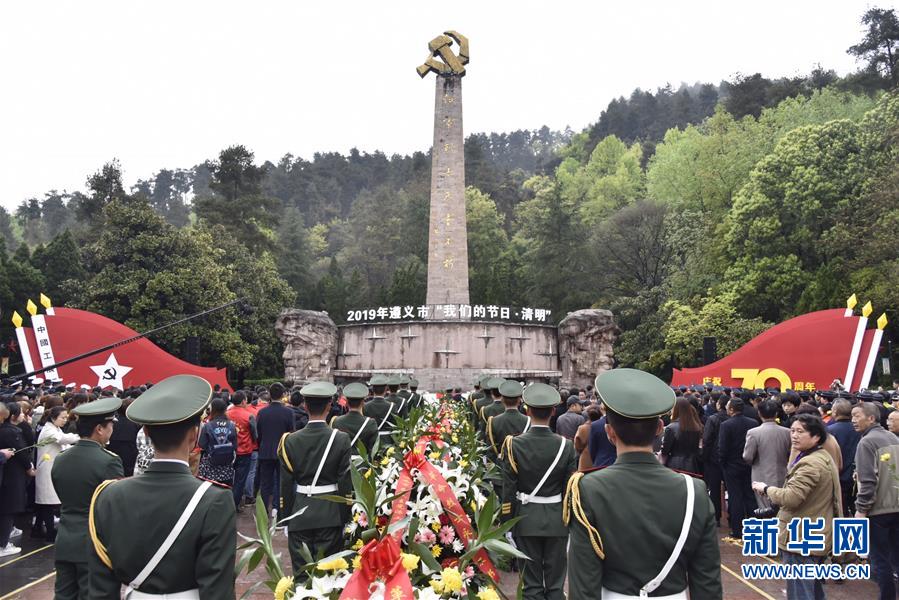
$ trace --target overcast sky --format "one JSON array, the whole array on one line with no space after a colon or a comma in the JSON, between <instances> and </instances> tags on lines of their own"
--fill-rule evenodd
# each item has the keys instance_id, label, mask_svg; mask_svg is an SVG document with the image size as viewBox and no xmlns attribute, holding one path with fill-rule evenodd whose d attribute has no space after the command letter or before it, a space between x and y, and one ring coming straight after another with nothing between
<instances>
[{"instance_id":1,"label":"overcast sky","mask_svg":"<svg viewBox=\"0 0 899 600\"><path fill-rule=\"evenodd\" d=\"M381 150L390 154L426 150L431 144L434 77L421 81L414 70L427 56L427 42L446 29L456 29L471 40L471 60L464 82L464 124L466 133L570 126L577 131L594 122L611 98L628 94L636 87L653 90L667 82L718 82L739 72L774 77L808 73L816 63L844 74L857 67L845 50L861 38L860 16L873 3L855 0L827 3L804 1L706 2L693 1L591 2L544 1L362 2L98 1L3 2L0 6L0 53L2 68L0 147L0 204L11 210L23 199L53 190L84 190L85 178L114 157L121 161L127 186L163 168L187 168L213 157L230 144L245 144L259 161L276 160L287 153L308 158L316 151ZM896 2L884 1L872 5L892 9Z\"/></svg>"}]
</instances>

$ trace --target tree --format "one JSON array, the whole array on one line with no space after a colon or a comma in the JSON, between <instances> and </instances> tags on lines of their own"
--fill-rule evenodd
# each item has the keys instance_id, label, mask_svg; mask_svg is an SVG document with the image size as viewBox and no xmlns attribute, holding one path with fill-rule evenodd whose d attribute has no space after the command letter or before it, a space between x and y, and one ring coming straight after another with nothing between
<instances>
[{"instance_id":1,"label":"tree","mask_svg":"<svg viewBox=\"0 0 899 600\"><path fill-rule=\"evenodd\" d=\"M515 296L514 284L509 278L511 249L508 236L503 226L504 221L491 197L472 186L466 189L466 207L468 242L467 246L469 266L469 290L472 303L486 304L499 303L508 304Z\"/></svg>"},{"instance_id":2,"label":"tree","mask_svg":"<svg viewBox=\"0 0 899 600\"><path fill-rule=\"evenodd\" d=\"M4 245L4 249L10 249L15 246L17 242L15 234L12 228L12 219L8 211L4 207L0 206L0 245Z\"/></svg>"},{"instance_id":3,"label":"tree","mask_svg":"<svg viewBox=\"0 0 899 600\"><path fill-rule=\"evenodd\" d=\"M72 297L72 289L77 288L85 279L87 275L81 256L81 252L70 232L66 231L54 238L46 247L36 249L31 260L32 264L41 271L45 280L45 292L56 305L65 305Z\"/></svg>"},{"instance_id":4,"label":"tree","mask_svg":"<svg viewBox=\"0 0 899 600\"><path fill-rule=\"evenodd\" d=\"M295 208L289 208L286 212L278 234L278 242L275 255L278 272L294 292L299 306L304 307L311 307L314 294L314 283L311 271L312 259L312 251L302 217Z\"/></svg>"},{"instance_id":5,"label":"tree","mask_svg":"<svg viewBox=\"0 0 899 600\"><path fill-rule=\"evenodd\" d=\"M40 202L35 198L31 198L21 202L16 211L16 219L23 232L24 243L34 246L42 242L44 238L43 225L41 219L42 214Z\"/></svg>"},{"instance_id":6,"label":"tree","mask_svg":"<svg viewBox=\"0 0 899 600\"><path fill-rule=\"evenodd\" d=\"M281 207L279 201L264 194L262 185L267 169L254 165L254 154L243 146L233 146L221 151L218 160L206 164L213 174L209 186L211 194L195 198L196 214L210 227L220 224L228 234L253 249L273 249L275 238L273 228L277 223Z\"/></svg>"},{"instance_id":7,"label":"tree","mask_svg":"<svg viewBox=\"0 0 899 600\"><path fill-rule=\"evenodd\" d=\"M162 169L154 177L152 181L139 180L133 189L134 193L142 194L152 207L169 222L177 227L185 227L189 222L189 208L184 199L191 190L191 172L183 170L174 170Z\"/></svg>"},{"instance_id":8,"label":"tree","mask_svg":"<svg viewBox=\"0 0 899 600\"><path fill-rule=\"evenodd\" d=\"M78 195L75 207L76 216L81 222L91 226L95 225L102 217L103 208L114 200L127 201L128 197L123 187L121 167L117 159L113 159L86 180L89 191L89 195Z\"/></svg>"},{"instance_id":9,"label":"tree","mask_svg":"<svg viewBox=\"0 0 899 600\"><path fill-rule=\"evenodd\" d=\"M227 286L231 276L221 250L215 250L208 231L176 228L164 221L146 202L113 200L103 208L100 237L87 250L92 273L80 288L73 304L122 322L138 331L147 330L234 299L235 295ZM240 330L241 318L233 308L220 311L201 319L170 328L153 337L153 341L174 354L179 354L185 339L194 336L204 339L203 359L233 367L246 367L252 364L252 343L243 339Z\"/></svg>"},{"instance_id":10,"label":"tree","mask_svg":"<svg viewBox=\"0 0 899 600\"><path fill-rule=\"evenodd\" d=\"M597 282L604 298L619 296L633 296L641 291L654 288L662 284L670 268L673 252L667 235L666 220L666 205L640 200L619 210L597 228L592 236L590 249L596 258L593 262L594 271L593 280Z\"/></svg>"},{"instance_id":11,"label":"tree","mask_svg":"<svg viewBox=\"0 0 899 600\"><path fill-rule=\"evenodd\" d=\"M74 216L67 206L68 195L59 193L55 190L52 190L46 194L41 204L42 219L44 227L44 232L47 240L53 239L64 231L74 223Z\"/></svg>"},{"instance_id":12,"label":"tree","mask_svg":"<svg viewBox=\"0 0 899 600\"><path fill-rule=\"evenodd\" d=\"M23 310L28 300L32 299L36 303L40 293L45 289L45 279L41 272L32 265L30 252L27 245L23 243L18 248L14 254L6 260L6 274L8 278L7 294L10 299L9 306L23 314Z\"/></svg>"},{"instance_id":13,"label":"tree","mask_svg":"<svg viewBox=\"0 0 899 600\"><path fill-rule=\"evenodd\" d=\"M894 9L871 8L864 13L860 22L868 28L861 42L850 47L846 52L861 60L867 61L867 69L878 74L886 80L893 86L899 84L899 20Z\"/></svg>"}]
</instances>

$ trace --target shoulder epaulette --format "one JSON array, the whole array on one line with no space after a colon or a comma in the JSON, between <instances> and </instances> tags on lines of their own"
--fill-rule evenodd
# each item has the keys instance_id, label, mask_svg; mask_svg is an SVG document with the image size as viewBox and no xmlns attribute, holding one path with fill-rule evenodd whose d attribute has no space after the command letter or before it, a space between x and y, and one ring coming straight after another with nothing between
<instances>
[{"instance_id":1,"label":"shoulder epaulette","mask_svg":"<svg viewBox=\"0 0 899 600\"><path fill-rule=\"evenodd\" d=\"M105 448L103 448L103 451L112 456L116 458L122 459L115 453Z\"/></svg>"},{"instance_id":2,"label":"shoulder epaulette","mask_svg":"<svg viewBox=\"0 0 899 600\"><path fill-rule=\"evenodd\" d=\"M110 569L113 568L106 548L99 539L96 532L95 519L95 505L100 493L107 487L118 480L105 480L97 486L92 496L89 508L89 517L88 521L89 529L89 534L96 552L101 561Z\"/></svg>"},{"instance_id":3,"label":"shoulder epaulette","mask_svg":"<svg viewBox=\"0 0 899 600\"><path fill-rule=\"evenodd\" d=\"M286 439L291 433L284 433L281 438L279 442L277 451L278 455L284 463L286 468L292 473L293 469L292 465L285 451L285 445Z\"/></svg>"},{"instance_id":4,"label":"shoulder epaulette","mask_svg":"<svg viewBox=\"0 0 899 600\"><path fill-rule=\"evenodd\" d=\"M563 501L562 514L563 523L569 527L572 514L586 530L588 537L595 552L600 559L604 559L605 557L602 539L598 532L589 521L583 509L580 498L580 494L579 483L584 474L580 472L576 472L568 480Z\"/></svg>"}]
</instances>

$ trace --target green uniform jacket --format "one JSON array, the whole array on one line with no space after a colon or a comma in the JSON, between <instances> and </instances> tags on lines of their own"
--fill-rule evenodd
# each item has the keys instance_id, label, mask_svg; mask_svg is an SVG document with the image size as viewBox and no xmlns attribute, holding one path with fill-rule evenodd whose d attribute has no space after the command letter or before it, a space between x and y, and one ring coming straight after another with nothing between
<instances>
[{"instance_id":1,"label":"green uniform jacket","mask_svg":"<svg viewBox=\"0 0 899 600\"><path fill-rule=\"evenodd\" d=\"M600 588L637 597L641 587L658 575L673 550L682 527L687 492L683 476L661 465L649 452L630 452L619 455L614 465L571 480L565 507L570 526L570 555L578 559L569 561L569 596L580 599L600 598ZM722 598L719 549L714 511L703 480L692 479L695 495L693 517L686 543L677 561L654 595L672 595L689 587L690 598L709 600ZM590 525L592 532L585 526L584 519Z\"/></svg>"},{"instance_id":2,"label":"green uniform jacket","mask_svg":"<svg viewBox=\"0 0 899 600\"><path fill-rule=\"evenodd\" d=\"M474 419L476 423L478 417L477 412L478 414L477 402L481 399L485 397L485 393L481 390L476 390L478 391L471 392L468 399L470 403Z\"/></svg>"},{"instance_id":3,"label":"green uniform jacket","mask_svg":"<svg viewBox=\"0 0 899 600\"><path fill-rule=\"evenodd\" d=\"M385 399L394 405L393 414L397 415L405 419L408 415L410 407L408 403L408 399L402 394L402 389L395 394L391 394Z\"/></svg>"},{"instance_id":4,"label":"green uniform jacket","mask_svg":"<svg viewBox=\"0 0 899 600\"><path fill-rule=\"evenodd\" d=\"M377 422L372 418L369 417L366 424L367 417L357 412L351 411L345 415L332 419L331 427L342 431L348 435L351 442L355 438L360 429L365 423L365 428L359 436L355 444L362 442L370 455L370 453L378 436ZM353 454L357 454L355 446L351 450Z\"/></svg>"},{"instance_id":5,"label":"green uniform jacket","mask_svg":"<svg viewBox=\"0 0 899 600\"><path fill-rule=\"evenodd\" d=\"M92 440L82 439L73 446L56 457L51 472L53 486L61 502L61 518L55 545L55 560L60 561L78 563L88 563L90 541L88 534L88 515L91 499L97 486L106 480L124 477L121 459Z\"/></svg>"},{"instance_id":6,"label":"green uniform jacket","mask_svg":"<svg viewBox=\"0 0 899 600\"><path fill-rule=\"evenodd\" d=\"M491 448L494 457L498 457L507 436L515 436L521 434L528 423L528 417L524 415L516 408L507 408L504 412L488 419L487 424L487 438Z\"/></svg>"},{"instance_id":7,"label":"green uniform jacket","mask_svg":"<svg viewBox=\"0 0 899 600\"><path fill-rule=\"evenodd\" d=\"M129 583L142 571L168 535L202 482L192 475L187 465L181 463L153 461L143 474L100 487L95 494L89 521L92 525L91 537L93 544L89 566L90 600L119 600L121 586ZM215 600L234 597L234 569L236 550L235 506L230 489L213 485L204 494L194 512L168 552L140 587L141 591L152 594L169 594L198 588L201 600Z\"/></svg>"},{"instance_id":8,"label":"green uniform jacket","mask_svg":"<svg viewBox=\"0 0 899 600\"><path fill-rule=\"evenodd\" d=\"M306 507L306 512L288 521L288 532L344 526L349 517L349 508L343 505L297 492L296 485L311 485L333 430L323 422L315 421L308 423L301 431L283 435L278 451L281 467L280 487L281 491L282 514L285 518ZM350 436L338 430L317 481L316 486L337 484L338 489L329 495L348 495L352 490L350 471Z\"/></svg>"},{"instance_id":9,"label":"green uniform jacket","mask_svg":"<svg viewBox=\"0 0 899 600\"><path fill-rule=\"evenodd\" d=\"M423 399L421 395L416 392L409 390L410 396L408 401L408 405L410 409L415 408L421 408Z\"/></svg>"},{"instance_id":10,"label":"green uniform jacket","mask_svg":"<svg viewBox=\"0 0 899 600\"><path fill-rule=\"evenodd\" d=\"M559 461L537 494L544 497L564 494L569 477L577 470L577 457L572 442L555 434L546 426L538 426L521 435L507 437L502 452L502 519L507 520L515 516L523 517L512 530L515 536L564 537L568 535L568 529L562 521L562 502L552 504L522 503L516 498L516 492L531 493L552 463L558 452L561 443L565 445ZM571 598L581 598L573 594Z\"/></svg>"},{"instance_id":11,"label":"green uniform jacket","mask_svg":"<svg viewBox=\"0 0 899 600\"><path fill-rule=\"evenodd\" d=\"M396 409L394 405L383 397L375 397L366 403L363 409L363 415L371 417L375 420L380 432L392 432L394 428L393 413ZM393 445L393 440L391 435L380 435L380 447L383 448L389 445ZM388 417L388 410L390 416ZM383 420L387 417L386 421ZM380 425L384 422L383 426Z\"/></svg>"}]
</instances>

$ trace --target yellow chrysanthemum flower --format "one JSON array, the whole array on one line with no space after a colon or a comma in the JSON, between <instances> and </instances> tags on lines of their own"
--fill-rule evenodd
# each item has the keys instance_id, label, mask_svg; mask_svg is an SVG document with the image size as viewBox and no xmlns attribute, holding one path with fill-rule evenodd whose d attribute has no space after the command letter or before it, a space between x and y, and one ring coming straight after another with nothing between
<instances>
[{"instance_id":1,"label":"yellow chrysanthemum flower","mask_svg":"<svg viewBox=\"0 0 899 600\"><path fill-rule=\"evenodd\" d=\"M288 591L292 590L294 585L294 581L293 577L282 577L278 582L275 589L274 594L274 600L284 600L285 596Z\"/></svg>"},{"instance_id":2,"label":"yellow chrysanthemum flower","mask_svg":"<svg viewBox=\"0 0 899 600\"><path fill-rule=\"evenodd\" d=\"M435 532L439 532L441 526L439 522L434 522L436 523L432 523L430 527Z\"/></svg>"},{"instance_id":3,"label":"yellow chrysanthemum flower","mask_svg":"<svg viewBox=\"0 0 899 600\"><path fill-rule=\"evenodd\" d=\"M359 539L352 545L351 549L357 551L362 548L364 544L362 540L360 539Z\"/></svg>"},{"instance_id":4,"label":"yellow chrysanthemum flower","mask_svg":"<svg viewBox=\"0 0 899 600\"><path fill-rule=\"evenodd\" d=\"M51 455L50 457L49 453L44 453L42 457L42 461L50 461L51 459Z\"/></svg>"},{"instance_id":5,"label":"yellow chrysanthemum flower","mask_svg":"<svg viewBox=\"0 0 899 600\"><path fill-rule=\"evenodd\" d=\"M469 464L467 460L463 459L462 458L459 462L459 466L462 468L466 468L468 465Z\"/></svg>"},{"instance_id":6,"label":"yellow chrysanthemum flower","mask_svg":"<svg viewBox=\"0 0 899 600\"><path fill-rule=\"evenodd\" d=\"M880 455L880 461L883 462L887 462L891 459L891 454L889 452L883 453L885 454Z\"/></svg>"},{"instance_id":7,"label":"yellow chrysanthemum flower","mask_svg":"<svg viewBox=\"0 0 899 600\"><path fill-rule=\"evenodd\" d=\"M456 592L461 590L463 583L461 574L457 568L452 567L443 569L441 573L441 579L443 583L444 590L450 592Z\"/></svg>"},{"instance_id":8,"label":"yellow chrysanthemum flower","mask_svg":"<svg viewBox=\"0 0 899 600\"><path fill-rule=\"evenodd\" d=\"M436 558L438 558L442 552L442 549L440 545L436 544L431 548L432 555Z\"/></svg>"},{"instance_id":9,"label":"yellow chrysanthemum flower","mask_svg":"<svg viewBox=\"0 0 899 600\"><path fill-rule=\"evenodd\" d=\"M439 460L442 454L438 451L434 451L429 454L429 458L432 460Z\"/></svg>"},{"instance_id":10,"label":"yellow chrysanthemum flower","mask_svg":"<svg viewBox=\"0 0 899 600\"><path fill-rule=\"evenodd\" d=\"M355 570L361 568L361 557L357 554L352 560L352 568Z\"/></svg>"},{"instance_id":11,"label":"yellow chrysanthemum flower","mask_svg":"<svg viewBox=\"0 0 899 600\"><path fill-rule=\"evenodd\" d=\"M419 556L412 554L402 553L401 556L403 568L408 572L410 572L417 568L420 559Z\"/></svg>"},{"instance_id":12,"label":"yellow chrysanthemum flower","mask_svg":"<svg viewBox=\"0 0 899 600\"><path fill-rule=\"evenodd\" d=\"M444 587L442 582L435 579L429 580L429 584L434 591L438 594L442 594Z\"/></svg>"},{"instance_id":13,"label":"yellow chrysanthemum flower","mask_svg":"<svg viewBox=\"0 0 899 600\"><path fill-rule=\"evenodd\" d=\"M318 563L317 568L321 570L328 571L334 571L342 569L346 569L350 566L345 559L341 557L328 561L323 561Z\"/></svg>"},{"instance_id":14,"label":"yellow chrysanthemum flower","mask_svg":"<svg viewBox=\"0 0 899 600\"><path fill-rule=\"evenodd\" d=\"M386 466L388 465L390 461L389 457L386 456L382 458L380 462L381 466Z\"/></svg>"},{"instance_id":15,"label":"yellow chrysanthemum flower","mask_svg":"<svg viewBox=\"0 0 899 600\"><path fill-rule=\"evenodd\" d=\"M391 456L393 455L395 451L395 447L391 446L387 448L386 452L386 456Z\"/></svg>"},{"instance_id":16,"label":"yellow chrysanthemum flower","mask_svg":"<svg viewBox=\"0 0 899 600\"><path fill-rule=\"evenodd\" d=\"M498 595L496 591L492 588L488 588L478 592L477 597L480 600L500 600Z\"/></svg>"}]
</instances>

